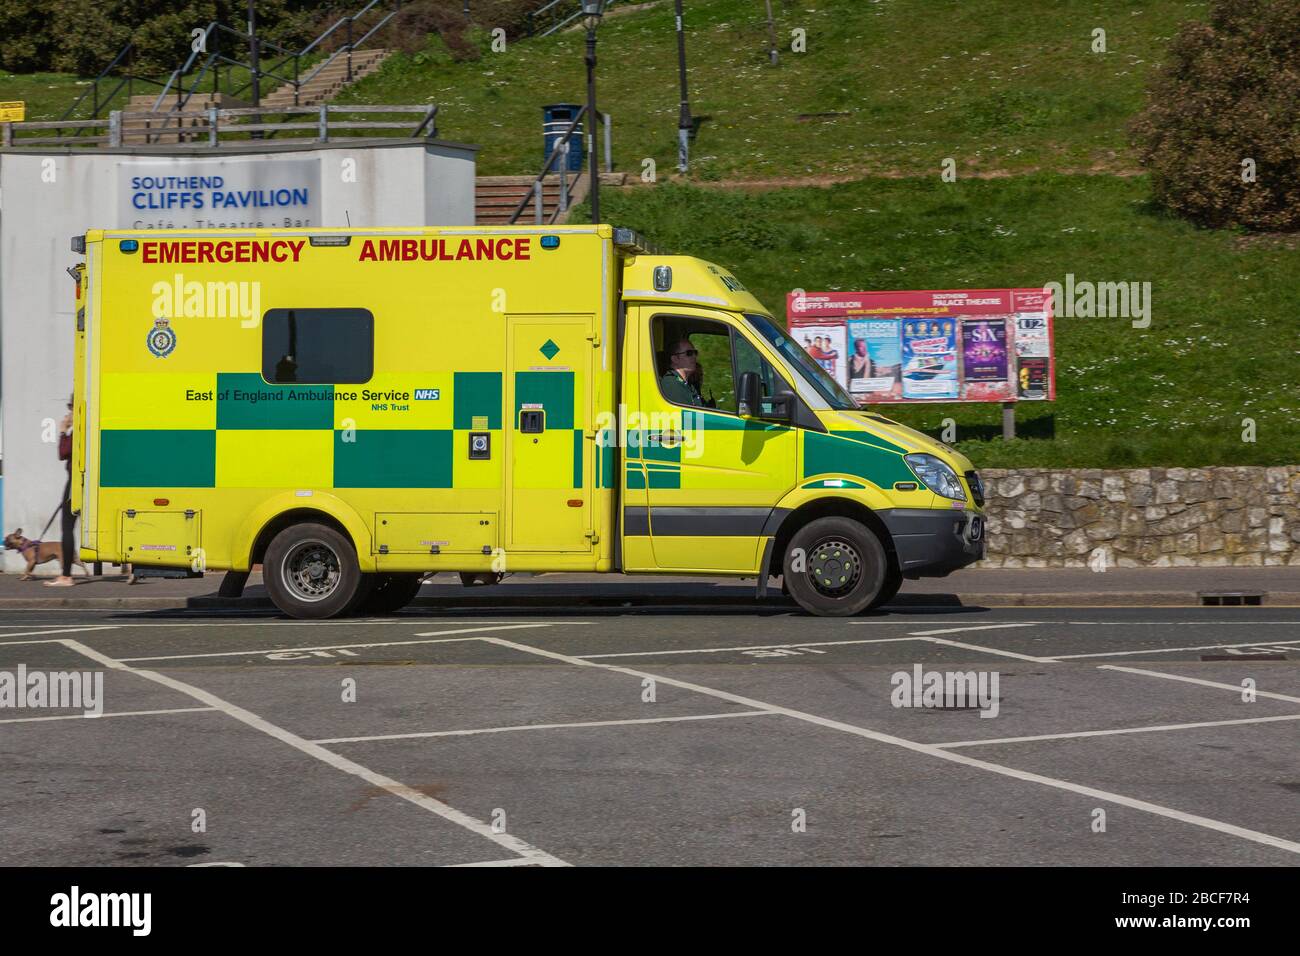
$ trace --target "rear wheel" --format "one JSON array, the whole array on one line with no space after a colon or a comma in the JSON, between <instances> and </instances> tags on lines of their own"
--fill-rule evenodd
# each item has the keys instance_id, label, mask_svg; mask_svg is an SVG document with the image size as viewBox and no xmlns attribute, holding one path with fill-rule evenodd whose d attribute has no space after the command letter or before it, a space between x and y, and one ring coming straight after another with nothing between
<instances>
[{"instance_id":1,"label":"rear wheel","mask_svg":"<svg viewBox=\"0 0 1300 956\"><path fill-rule=\"evenodd\" d=\"M819 616L850 616L865 610L882 591L888 570L888 559L883 546L872 531L857 521L840 517L827 517L812 521L794 534L784 558L784 576L791 595L806 611Z\"/></svg>"},{"instance_id":2,"label":"rear wheel","mask_svg":"<svg viewBox=\"0 0 1300 956\"><path fill-rule=\"evenodd\" d=\"M304 523L288 527L275 536L267 550L263 563L264 583L272 600L279 609L291 617L306 619L323 619L347 614L366 596L370 582L360 572L354 547L346 537L327 525Z\"/></svg>"},{"instance_id":3,"label":"rear wheel","mask_svg":"<svg viewBox=\"0 0 1300 956\"><path fill-rule=\"evenodd\" d=\"M373 575L374 582L369 594L358 606L358 613L370 615L380 615L394 613L406 606L416 597L423 582L424 575L420 573L380 573Z\"/></svg>"}]
</instances>

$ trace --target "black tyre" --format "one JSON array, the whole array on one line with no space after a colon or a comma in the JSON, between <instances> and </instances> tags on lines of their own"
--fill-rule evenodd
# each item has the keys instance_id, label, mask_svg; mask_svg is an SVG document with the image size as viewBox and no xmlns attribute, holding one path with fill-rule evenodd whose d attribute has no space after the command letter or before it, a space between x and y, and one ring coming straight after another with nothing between
<instances>
[{"instance_id":1,"label":"black tyre","mask_svg":"<svg viewBox=\"0 0 1300 956\"><path fill-rule=\"evenodd\" d=\"M840 517L827 517L812 521L794 534L784 556L784 576L791 595L804 609L818 616L850 616L865 610L883 589L888 569L888 560L884 547L872 531L857 521Z\"/></svg>"},{"instance_id":2,"label":"black tyre","mask_svg":"<svg viewBox=\"0 0 1300 956\"><path fill-rule=\"evenodd\" d=\"M897 595L903 582L903 576L900 570L896 568L894 562L890 561L884 582L880 591L867 607L868 611L885 605Z\"/></svg>"},{"instance_id":3,"label":"black tyre","mask_svg":"<svg viewBox=\"0 0 1300 956\"><path fill-rule=\"evenodd\" d=\"M313 523L302 523L285 528L272 541L263 560L264 583L272 600L281 611L292 617L304 619L325 619L347 614L367 595L371 581L360 572L354 547L347 537L330 527Z\"/></svg>"},{"instance_id":4,"label":"black tyre","mask_svg":"<svg viewBox=\"0 0 1300 956\"><path fill-rule=\"evenodd\" d=\"M380 615L394 613L406 606L417 596L425 575L421 573L381 573L371 576L375 580L368 595L358 605L357 612L364 615Z\"/></svg>"}]
</instances>

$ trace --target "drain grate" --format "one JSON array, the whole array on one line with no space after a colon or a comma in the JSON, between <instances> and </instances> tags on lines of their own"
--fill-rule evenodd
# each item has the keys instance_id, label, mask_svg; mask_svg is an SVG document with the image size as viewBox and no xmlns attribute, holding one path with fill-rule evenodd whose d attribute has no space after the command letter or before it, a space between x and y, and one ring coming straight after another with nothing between
<instances>
[{"instance_id":1,"label":"drain grate","mask_svg":"<svg viewBox=\"0 0 1300 956\"><path fill-rule=\"evenodd\" d=\"M1198 595L1202 606L1261 606L1264 602L1265 593L1261 592L1229 591L1199 591Z\"/></svg>"}]
</instances>

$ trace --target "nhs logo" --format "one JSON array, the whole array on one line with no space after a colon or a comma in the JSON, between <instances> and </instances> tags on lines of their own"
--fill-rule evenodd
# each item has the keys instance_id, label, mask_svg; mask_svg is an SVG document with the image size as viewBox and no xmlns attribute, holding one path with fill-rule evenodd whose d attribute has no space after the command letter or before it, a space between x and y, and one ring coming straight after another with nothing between
<instances>
[{"instance_id":1,"label":"nhs logo","mask_svg":"<svg viewBox=\"0 0 1300 956\"><path fill-rule=\"evenodd\" d=\"M414 389L414 396L415 400L440 400L440 389L434 388L433 389L425 388L423 389Z\"/></svg>"}]
</instances>

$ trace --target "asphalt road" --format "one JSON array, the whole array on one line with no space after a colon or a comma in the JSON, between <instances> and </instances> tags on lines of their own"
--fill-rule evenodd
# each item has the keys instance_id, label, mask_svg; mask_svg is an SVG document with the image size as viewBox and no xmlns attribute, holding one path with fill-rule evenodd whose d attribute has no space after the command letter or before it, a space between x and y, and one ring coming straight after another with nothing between
<instances>
[{"instance_id":1,"label":"asphalt road","mask_svg":"<svg viewBox=\"0 0 1300 956\"><path fill-rule=\"evenodd\" d=\"M1294 865L1300 858L1300 608L958 608L884 613L847 620L816 619L785 610L648 608L604 611L587 608L496 613L449 612L323 623L292 622L264 613L9 611L0 625L0 673L88 670L104 673L103 717L86 720L79 710L0 708L0 864L7 865L911 865ZM921 687L936 674L969 674L988 694L978 701L956 699L956 685L931 695L903 693L919 671Z\"/></svg>"}]
</instances>

